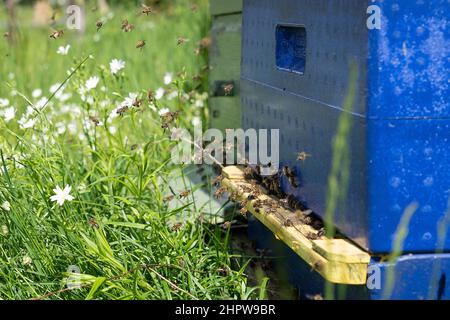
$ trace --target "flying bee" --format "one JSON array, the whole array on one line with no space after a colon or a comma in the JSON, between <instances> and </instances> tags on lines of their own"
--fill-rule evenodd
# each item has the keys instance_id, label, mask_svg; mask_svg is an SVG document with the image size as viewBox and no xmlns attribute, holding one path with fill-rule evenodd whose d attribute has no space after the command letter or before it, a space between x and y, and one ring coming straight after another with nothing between
<instances>
[{"instance_id":1,"label":"flying bee","mask_svg":"<svg viewBox=\"0 0 450 320\"><path fill-rule=\"evenodd\" d=\"M142 50L142 48L146 45L146 41L144 40L139 40L138 42L137 40L136 47L137 48Z\"/></svg>"},{"instance_id":2,"label":"flying bee","mask_svg":"<svg viewBox=\"0 0 450 320\"><path fill-rule=\"evenodd\" d=\"M129 109L129 107L127 106L123 106L119 108L118 108L116 112L118 115L123 116Z\"/></svg>"},{"instance_id":3,"label":"flying bee","mask_svg":"<svg viewBox=\"0 0 450 320\"><path fill-rule=\"evenodd\" d=\"M103 22L99 21L97 23L96 21L97 33L103 26Z\"/></svg>"},{"instance_id":4,"label":"flying bee","mask_svg":"<svg viewBox=\"0 0 450 320\"><path fill-rule=\"evenodd\" d=\"M184 190L186 191L182 191L179 196L181 197L179 198L187 198L191 192L190 190Z\"/></svg>"},{"instance_id":5,"label":"flying bee","mask_svg":"<svg viewBox=\"0 0 450 320\"><path fill-rule=\"evenodd\" d=\"M178 45L182 45L189 41L189 40L183 37L178 37L177 42Z\"/></svg>"},{"instance_id":6,"label":"flying bee","mask_svg":"<svg viewBox=\"0 0 450 320\"><path fill-rule=\"evenodd\" d=\"M227 85L223 85L223 89L225 94L225 96L231 95L233 91L234 87L234 85L232 84L225 84Z\"/></svg>"},{"instance_id":7,"label":"flying bee","mask_svg":"<svg viewBox=\"0 0 450 320\"><path fill-rule=\"evenodd\" d=\"M307 153L303 151L297 154L297 161L302 161L302 162L306 161L308 157L311 157L311 155L307 154Z\"/></svg>"},{"instance_id":8,"label":"flying bee","mask_svg":"<svg viewBox=\"0 0 450 320\"><path fill-rule=\"evenodd\" d=\"M9 38L10 36L10 32L6 32L2 35L6 38Z\"/></svg>"},{"instance_id":9,"label":"flying bee","mask_svg":"<svg viewBox=\"0 0 450 320\"><path fill-rule=\"evenodd\" d=\"M54 30L50 36L50 38L57 39L63 36L64 36L64 30L55 30L55 32Z\"/></svg>"},{"instance_id":10,"label":"flying bee","mask_svg":"<svg viewBox=\"0 0 450 320\"><path fill-rule=\"evenodd\" d=\"M175 232L180 230L183 225L182 223L177 223L173 225L171 229L171 231L174 231Z\"/></svg>"},{"instance_id":11,"label":"flying bee","mask_svg":"<svg viewBox=\"0 0 450 320\"><path fill-rule=\"evenodd\" d=\"M96 219L91 217L88 221L88 224L92 227L96 229L100 228L99 227L99 226L96 220L94 220Z\"/></svg>"},{"instance_id":12,"label":"flying bee","mask_svg":"<svg viewBox=\"0 0 450 320\"><path fill-rule=\"evenodd\" d=\"M135 28L134 25L129 23L128 19L124 19L122 22L121 29L125 32L129 32L133 30Z\"/></svg>"},{"instance_id":13,"label":"flying bee","mask_svg":"<svg viewBox=\"0 0 450 320\"><path fill-rule=\"evenodd\" d=\"M169 202L173 200L174 198L174 196L172 195L168 195L170 196L167 196L163 198L163 202Z\"/></svg>"},{"instance_id":14,"label":"flying bee","mask_svg":"<svg viewBox=\"0 0 450 320\"><path fill-rule=\"evenodd\" d=\"M144 4L142 4L142 14L146 14L147 16L151 13L153 13L153 9L151 7L147 6Z\"/></svg>"}]
</instances>

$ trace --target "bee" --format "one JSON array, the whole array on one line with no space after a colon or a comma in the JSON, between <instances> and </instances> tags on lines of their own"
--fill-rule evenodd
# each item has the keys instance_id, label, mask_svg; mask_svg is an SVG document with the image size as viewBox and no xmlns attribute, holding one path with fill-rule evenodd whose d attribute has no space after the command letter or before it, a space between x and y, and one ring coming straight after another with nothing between
<instances>
[{"instance_id":1,"label":"bee","mask_svg":"<svg viewBox=\"0 0 450 320\"><path fill-rule=\"evenodd\" d=\"M133 104L132 105L137 108L138 108L142 105L143 101L144 100L136 98L133 102Z\"/></svg>"},{"instance_id":2,"label":"bee","mask_svg":"<svg viewBox=\"0 0 450 320\"><path fill-rule=\"evenodd\" d=\"M163 202L169 202L173 200L174 198L174 196L172 195L168 195L170 196L167 196L163 198Z\"/></svg>"},{"instance_id":3,"label":"bee","mask_svg":"<svg viewBox=\"0 0 450 320\"><path fill-rule=\"evenodd\" d=\"M291 227L293 226L293 222L289 219L286 219L283 224L285 227Z\"/></svg>"},{"instance_id":4,"label":"bee","mask_svg":"<svg viewBox=\"0 0 450 320\"><path fill-rule=\"evenodd\" d=\"M248 212L248 211L247 207L243 207L239 210L241 215L245 217Z\"/></svg>"},{"instance_id":5,"label":"bee","mask_svg":"<svg viewBox=\"0 0 450 320\"><path fill-rule=\"evenodd\" d=\"M92 227L96 229L100 228L99 227L99 226L96 220L94 219L96 218L91 218L88 220L88 224Z\"/></svg>"},{"instance_id":6,"label":"bee","mask_svg":"<svg viewBox=\"0 0 450 320\"><path fill-rule=\"evenodd\" d=\"M119 108L118 108L116 112L118 115L123 116L129 109L129 107L127 106L123 106Z\"/></svg>"},{"instance_id":7,"label":"bee","mask_svg":"<svg viewBox=\"0 0 450 320\"><path fill-rule=\"evenodd\" d=\"M218 273L223 276L225 277L229 275L229 269L225 267L217 269Z\"/></svg>"},{"instance_id":8,"label":"bee","mask_svg":"<svg viewBox=\"0 0 450 320\"><path fill-rule=\"evenodd\" d=\"M184 190L186 191L182 191L179 196L181 197L179 198L187 198L191 192L190 190Z\"/></svg>"},{"instance_id":9,"label":"bee","mask_svg":"<svg viewBox=\"0 0 450 320\"><path fill-rule=\"evenodd\" d=\"M220 175L218 176L212 181L212 185L214 186L218 186L221 182L223 179L223 177L224 176Z\"/></svg>"},{"instance_id":10,"label":"bee","mask_svg":"<svg viewBox=\"0 0 450 320\"><path fill-rule=\"evenodd\" d=\"M223 89L224 89L225 96L231 95L233 91L234 87L234 85L232 84L225 84L227 85L223 85Z\"/></svg>"},{"instance_id":11,"label":"bee","mask_svg":"<svg viewBox=\"0 0 450 320\"><path fill-rule=\"evenodd\" d=\"M189 40L183 37L178 37L177 42L178 45L182 45L189 41Z\"/></svg>"},{"instance_id":12,"label":"bee","mask_svg":"<svg viewBox=\"0 0 450 320\"><path fill-rule=\"evenodd\" d=\"M11 32L6 32L2 35L6 38L9 38L11 34L9 33Z\"/></svg>"},{"instance_id":13,"label":"bee","mask_svg":"<svg viewBox=\"0 0 450 320\"><path fill-rule=\"evenodd\" d=\"M292 187L297 188L298 186L297 182L296 181L296 177L295 173L292 169L287 166L286 165L283 169L283 173L288 179L288 180Z\"/></svg>"},{"instance_id":14,"label":"bee","mask_svg":"<svg viewBox=\"0 0 450 320\"><path fill-rule=\"evenodd\" d=\"M176 224L172 226L171 231L174 231L175 232L180 230L183 225L182 223L176 223Z\"/></svg>"},{"instance_id":15,"label":"bee","mask_svg":"<svg viewBox=\"0 0 450 320\"><path fill-rule=\"evenodd\" d=\"M325 228L321 228L317 233L317 236L320 238L324 236L325 236L326 232Z\"/></svg>"},{"instance_id":16,"label":"bee","mask_svg":"<svg viewBox=\"0 0 450 320\"><path fill-rule=\"evenodd\" d=\"M199 47L200 49L204 49L208 48L211 44L211 38L209 37L205 37L201 39L199 43Z\"/></svg>"},{"instance_id":17,"label":"bee","mask_svg":"<svg viewBox=\"0 0 450 320\"><path fill-rule=\"evenodd\" d=\"M142 48L146 45L146 41L144 40L139 40L138 42L137 40L136 47L137 48L142 50Z\"/></svg>"},{"instance_id":18,"label":"bee","mask_svg":"<svg viewBox=\"0 0 450 320\"><path fill-rule=\"evenodd\" d=\"M298 153L297 156L297 161L302 161L302 162L306 161L308 157L311 157L311 155L310 155L303 151L303 152Z\"/></svg>"},{"instance_id":19,"label":"bee","mask_svg":"<svg viewBox=\"0 0 450 320\"><path fill-rule=\"evenodd\" d=\"M142 4L142 14L146 14L147 16L151 13L153 13L153 9L151 7L147 6L144 4Z\"/></svg>"},{"instance_id":20,"label":"bee","mask_svg":"<svg viewBox=\"0 0 450 320\"><path fill-rule=\"evenodd\" d=\"M134 151L134 150L138 149L139 145L137 144L133 144L130 148L130 150Z\"/></svg>"},{"instance_id":21,"label":"bee","mask_svg":"<svg viewBox=\"0 0 450 320\"><path fill-rule=\"evenodd\" d=\"M162 115L161 114L162 121L162 125L160 126L164 129L168 129L171 124L178 118L179 114L178 110L177 112L168 112Z\"/></svg>"},{"instance_id":22,"label":"bee","mask_svg":"<svg viewBox=\"0 0 450 320\"><path fill-rule=\"evenodd\" d=\"M125 32L129 32L133 30L135 28L133 24L130 24L128 20L126 19L125 18L122 22L121 29Z\"/></svg>"},{"instance_id":23,"label":"bee","mask_svg":"<svg viewBox=\"0 0 450 320\"><path fill-rule=\"evenodd\" d=\"M88 118L92 121L91 122L95 124L95 126L99 126L100 122L100 121L97 117L93 116L91 116Z\"/></svg>"},{"instance_id":24,"label":"bee","mask_svg":"<svg viewBox=\"0 0 450 320\"><path fill-rule=\"evenodd\" d=\"M103 22L99 21L96 23L97 31L98 32L103 26Z\"/></svg>"},{"instance_id":25,"label":"bee","mask_svg":"<svg viewBox=\"0 0 450 320\"><path fill-rule=\"evenodd\" d=\"M153 102L154 98L154 92L150 90L147 92L147 98L149 102Z\"/></svg>"},{"instance_id":26,"label":"bee","mask_svg":"<svg viewBox=\"0 0 450 320\"><path fill-rule=\"evenodd\" d=\"M220 199L224 194L226 191L226 189L222 187L220 188L219 188L215 191L214 196L216 199Z\"/></svg>"},{"instance_id":27,"label":"bee","mask_svg":"<svg viewBox=\"0 0 450 320\"><path fill-rule=\"evenodd\" d=\"M54 30L50 36L50 38L57 39L63 36L64 36L64 30L56 30L55 32Z\"/></svg>"},{"instance_id":28,"label":"bee","mask_svg":"<svg viewBox=\"0 0 450 320\"><path fill-rule=\"evenodd\" d=\"M198 10L198 6L196 4L192 4L191 6L191 10L192 12L196 12Z\"/></svg>"}]
</instances>

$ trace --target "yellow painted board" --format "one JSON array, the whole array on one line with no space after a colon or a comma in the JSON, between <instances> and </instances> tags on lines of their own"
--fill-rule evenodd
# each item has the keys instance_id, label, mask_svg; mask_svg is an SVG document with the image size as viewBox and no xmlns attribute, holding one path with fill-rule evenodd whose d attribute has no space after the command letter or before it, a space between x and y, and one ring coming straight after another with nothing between
<instances>
[{"instance_id":1,"label":"yellow painted board","mask_svg":"<svg viewBox=\"0 0 450 320\"><path fill-rule=\"evenodd\" d=\"M258 211L254 206L255 201L277 200L264 194L262 194L254 200L248 202L247 209L251 213L275 234L276 238L282 241L287 245L303 259L307 263L327 280L333 283L355 285L362 285L366 283L367 269L370 258L369 254L363 251L349 241L342 239L328 239L323 237L317 240L312 240L307 237L307 233L315 231L312 227L299 221L295 212L280 208L275 213L263 206L258 205ZM245 181L243 171L238 167L232 166L224 168L222 184L229 192L239 196L240 200L247 199L249 194L243 191L251 185ZM285 222L289 219L289 223Z\"/></svg>"}]
</instances>

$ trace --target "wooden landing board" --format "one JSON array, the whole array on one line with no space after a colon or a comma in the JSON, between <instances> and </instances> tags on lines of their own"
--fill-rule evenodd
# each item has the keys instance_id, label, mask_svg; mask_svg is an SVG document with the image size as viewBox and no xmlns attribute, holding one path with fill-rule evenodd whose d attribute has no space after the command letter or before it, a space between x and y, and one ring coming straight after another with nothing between
<instances>
[{"instance_id":1,"label":"wooden landing board","mask_svg":"<svg viewBox=\"0 0 450 320\"><path fill-rule=\"evenodd\" d=\"M310 235L317 235L317 230L305 223L299 213L282 207L280 200L267 195L262 187L258 187L262 194L246 204L246 209L274 233L276 237L287 245L315 270L327 280L337 284L362 285L366 283L368 265L370 261L370 255L345 239L329 239L323 236L319 237ZM247 199L253 187L246 179L243 171L240 167L231 166L223 169L223 176L222 185L239 201Z\"/></svg>"}]
</instances>

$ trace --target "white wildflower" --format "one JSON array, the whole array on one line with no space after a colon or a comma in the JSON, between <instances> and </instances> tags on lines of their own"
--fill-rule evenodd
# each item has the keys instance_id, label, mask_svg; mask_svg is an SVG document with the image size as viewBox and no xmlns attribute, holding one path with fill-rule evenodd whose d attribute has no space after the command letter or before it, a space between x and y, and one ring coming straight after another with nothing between
<instances>
[{"instance_id":1,"label":"white wildflower","mask_svg":"<svg viewBox=\"0 0 450 320\"><path fill-rule=\"evenodd\" d=\"M167 85L171 84L173 79L173 74L171 73L166 73L164 77L164 84Z\"/></svg>"},{"instance_id":2,"label":"white wildflower","mask_svg":"<svg viewBox=\"0 0 450 320\"><path fill-rule=\"evenodd\" d=\"M0 98L0 107L5 107L9 106L9 100L5 98Z\"/></svg>"},{"instance_id":3,"label":"white wildflower","mask_svg":"<svg viewBox=\"0 0 450 320\"><path fill-rule=\"evenodd\" d=\"M3 115L5 122L8 122L15 118L15 114L16 112L14 107L9 107L4 110Z\"/></svg>"},{"instance_id":4,"label":"white wildflower","mask_svg":"<svg viewBox=\"0 0 450 320\"><path fill-rule=\"evenodd\" d=\"M170 112L171 111L167 108L164 108L159 111L159 115L162 116Z\"/></svg>"},{"instance_id":5,"label":"white wildflower","mask_svg":"<svg viewBox=\"0 0 450 320\"><path fill-rule=\"evenodd\" d=\"M62 189L58 186L57 185L55 189L52 190L55 192L55 195L51 196L51 201L56 202L61 206L63 206L66 200L67 201L71 202L70 201L74 200L74 197L70 195L71 189L72 189L71 186L67 185L64 189Z\"/></svg>"},{"instance_id":6,"label":"white wildflower","mask_svg":"<svg viewBox=\"0 0 450 320\"><path fill-rule=\"evenodd\" d=\"M28 266L32 264L32 259L27 255L25 256L24 256L22 260L22 264L25 266Z\"/></svg>"},{"instance_id":7,"label":"white wildflower","mask_svg":"<svg viewBox=\"0 0 450 320\"><path fill-rule=\"evenodd\" d=\"M9 212L11 210L11 206L9 202L7 201L3 202L3 203L1 207L2 209Z\"/></svg>"},{"instance_id":8,"label":"white wildflower","mask_svg":"<svg viewBox=\"0 0 450 320\"><path fill-rule=\"evenodd\" d=\"M59 47L57 51L57 54L63 55L67 55L69 51L71 46L69 45L65 46L67 47L61 46Z\"/></svg>"},{"instance_id":9,"label":"white wildflower","mask_svg":"<svg viewBox=\"0 0 450 320\"><path fill-rule=\"evenodd\" d=\"M165 94L165 90L162 88L158 88L155 93L155 98L156 100L160 100L164 95Z\"/></svg>"},{"instance_id":10,"label":"white wildflower","mask_svg":"<svg viewBox=\"0 0 450 320\"><path fill-rule=\"evenodd\" d=\"M200 117L194 117L192 120L192 125L195 126L199 126L201 124L201 120Z\"/></svg>"},{"instance_id":11,"label":"white wildflower","mask_svg":"<svg viewBox=\"0 0 450 320\"><path fill-rule=\"evenodd\" d=\"M99 77L95 76L93 76L86 81L85 85L87 90L90 90L96 88L100 80Z\"/></svg>"},{"instance_id":12,"label":"white wildflower","mask_svg":"<svg viewBox=\"0 0 450 320\"><path fill-rule=\"evenodd\" d=\"M42 94L42 90L40 89L35 89L34 91L33 89L32 96L34 98L39 98Z\"/></svg>"},{"instance_id":13,"label":"white wildflower","mask_svg":"<svg viewBox=\"0 0 450 320\"><path fill-rule=\"evenodd\" d=\"M7 226L8 225L2 225L0 229L0 234L4 236L5 237L7 237L9 234L9 230Z\"/></svg>"},{"instance_id":14,"label":"white wildflower","mask_svg":"<svg viewBox=\"0 0 450 320\"><path fill-rule=\"evenodd\" d=\"M118 72L124 68L125 68L125 62L121 60L117 59L113 59L110 63L110 69L112 74L114 75L118 73Z\"/></svg>"}]
</instances>

